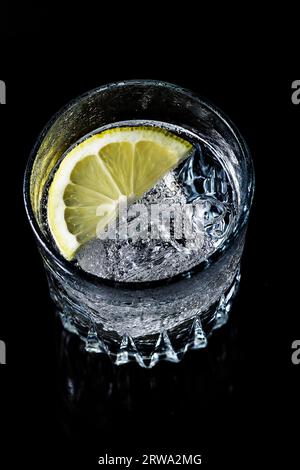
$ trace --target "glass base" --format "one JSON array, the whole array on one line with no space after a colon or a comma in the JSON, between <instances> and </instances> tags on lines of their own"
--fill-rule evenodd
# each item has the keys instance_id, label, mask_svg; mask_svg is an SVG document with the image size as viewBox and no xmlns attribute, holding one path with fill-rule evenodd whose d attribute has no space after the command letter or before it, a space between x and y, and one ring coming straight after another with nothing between
<instances>
[{"instance_id":1,"label":"glass base","mask_svg":"<svg viewBox=\"0 0 300 470\"><path fill-rule=\"evenodd\" d=\"M68 332L76 334L84 341L86 352L107 354L115 365L121 365L130 362L137 362L141 367L151 368L161 360L173 362L179 362L188 350L206 348L209 335L227 322L233 299L238 289L241 274L238 270L231 285L218 301L205 312L200 312L195 309L195 313L192 318L169 330L163 330L155 334L134 338L129 334L119 335L114 332L106 331L98 324L92 321L85 321L81 318L79 322L77 317L72 315L68 307L63 311L57 311L64 327Z\"/></svg>"}]
</instances>

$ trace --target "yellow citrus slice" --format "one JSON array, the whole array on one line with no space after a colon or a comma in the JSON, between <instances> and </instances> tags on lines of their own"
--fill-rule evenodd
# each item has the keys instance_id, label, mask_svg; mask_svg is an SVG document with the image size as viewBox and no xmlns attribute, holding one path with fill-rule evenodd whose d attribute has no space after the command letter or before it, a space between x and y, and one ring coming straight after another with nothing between
<instances>
[{"instance_id":1,"label":"yellow citrus slice","mask_svg":"<svg viewBox=\"0 0 300 470\"><path fill-rule=\"evenodd\" d=\"M60 164L55 174L49 189L48 200L48 222L53 237L62 255L69 260L73 258L76 251L81 245L92 239L105 228L107 224L117 216L118 205L121 198L125 196L131 201L137 200L171 170L190 154L192 146L189 142L163 129L156 127L121 127L105 131L87 138L68 152Z\"/></svg>"}]
</instances>

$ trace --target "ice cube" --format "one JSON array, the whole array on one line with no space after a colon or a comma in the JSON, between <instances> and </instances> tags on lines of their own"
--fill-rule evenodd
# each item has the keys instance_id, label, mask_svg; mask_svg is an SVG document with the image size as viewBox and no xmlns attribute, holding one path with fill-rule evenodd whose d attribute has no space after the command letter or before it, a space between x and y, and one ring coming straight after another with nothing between
<instances>
[{"instance_id":1,"label":"ice cube","mask_svg":"<svg viewBox=\"0 0 300 470\"><path fill-rule=\"evenodd\" d=\"M128 219L128 234L136 233L136 225L140 230L139 236L128 236L124 239L96 239L89 242L80 249L77 256L77 261L82 269L97 276L127 282L160 280L172 277L182 272L187 271L208 257L222 241L228 228L228 221L229 205L225 201L224 192L227 187L227 176L213 159L209 159L201 150L200 146L196 146L193 155L177 169L170 172L140 199L137 203L147 208L148 220L142 222L134 212L135 207L131 207L131 215ZM178 225L176 208L182 216L184 211L191 230L190 237L184 230L181 238L175 237ZM170 218L165 220L161 215L158 221L152 217L152 210L155 206L161 208L161 204L170 209ZM156 239L152 239L156 229L160 236ZM222 196L218 200L218 188L222 189ZM118 232L118 219L115 226Z\"/></svg>"}]
</instances>

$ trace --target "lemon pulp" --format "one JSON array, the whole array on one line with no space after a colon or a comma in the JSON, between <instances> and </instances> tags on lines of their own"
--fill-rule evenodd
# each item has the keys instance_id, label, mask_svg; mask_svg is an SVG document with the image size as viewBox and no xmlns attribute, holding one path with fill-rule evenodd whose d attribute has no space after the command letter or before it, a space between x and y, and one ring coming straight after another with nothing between
<instances>
[{"instance_id":1,"label":"lemon pulp","mask_svg":"<svg viewBox=\"0 0 300 470\"><path fill-rule=\"evenodd\" d=\"M156 127L135 126L115 128L99 133L87 138L68 152L59 165L49 189L48 198L48 223L53 237L62 255L69 260L73 258L76 251L81 245L94 238L113 219L117 216L118 206L121 197L127 196L130 201L137 200L163 177L189 155L192 145L187 141L166 130Z\"/></svg>"}]
</instances>

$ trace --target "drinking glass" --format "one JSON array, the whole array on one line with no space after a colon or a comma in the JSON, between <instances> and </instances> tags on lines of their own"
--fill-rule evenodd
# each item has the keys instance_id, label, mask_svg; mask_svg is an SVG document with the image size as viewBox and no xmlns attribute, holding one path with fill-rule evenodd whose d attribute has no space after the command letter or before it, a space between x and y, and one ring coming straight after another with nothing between
<instances>
[{"instance_id":1,"label":"drinking glass","mask_svg":"<svg viewBox=\"0 0 300 470\"><path fill-rule=\"evenodd\" d=\"M108 354L115 364L123 364L135 360L141 367L152 367L160 360L179 361L188 349L198 349L206 346L208 336L227 321L229 311L240 280L240 261L243 249L248 218L254 191L254 177L252 161L246 144L236 128L217 108L192 92L175 85L159 81L147 80L131 80L105 85L88 92L68 104L53 117L42 132L33 149L26 168L24 183L24 196L27 215L43 261L49 285L50 296L66 330L80 336L88 352ZM232 178L237 197L238 207L233 227L229 235L207 259L188 271L163 280L146 282L120 282L97 277L84 271L74 263L66 261L57 250L45 220L46 202L45 193L51 172L60 158L76 142L99 127L130 120L144 120L164 122L179 126L195 133L220 155L223 165Z\"/></svg>"}]
</instances>

